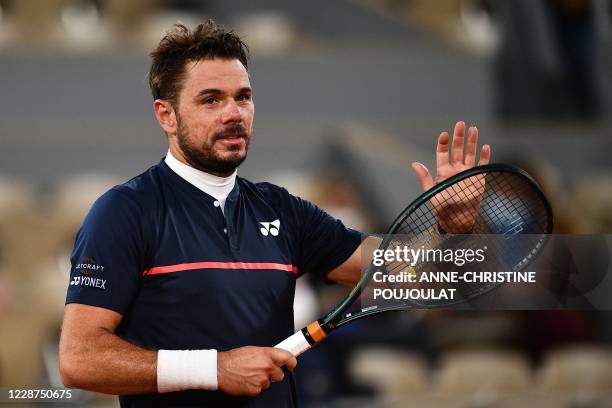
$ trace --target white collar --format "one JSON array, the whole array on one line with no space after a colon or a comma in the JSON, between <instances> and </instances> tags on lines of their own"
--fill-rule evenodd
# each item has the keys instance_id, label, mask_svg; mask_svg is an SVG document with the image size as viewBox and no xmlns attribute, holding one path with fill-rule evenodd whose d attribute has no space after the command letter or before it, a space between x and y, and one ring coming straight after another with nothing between
<instances>
[{"instance_id":1,"label":"white collar","mask_svg":"<svg viewBox=\"0 0 612 408\"><path fill-rule=\"evenodd\" d=\"M200 190L214 197L223 204L235 185L237 170L227 177L219 177L194 168L178 160L168 151L164 161L175 173Z\"/></svg>"}]
</instances>

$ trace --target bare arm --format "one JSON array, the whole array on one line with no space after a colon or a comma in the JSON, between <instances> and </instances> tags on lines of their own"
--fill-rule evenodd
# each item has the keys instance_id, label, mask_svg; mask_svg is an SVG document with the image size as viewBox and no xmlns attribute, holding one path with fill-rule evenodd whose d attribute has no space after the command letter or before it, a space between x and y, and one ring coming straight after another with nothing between
<instances>
[{"instance_id":1,"label":"bare arm","mask_svg":"<svg viewBox=\"0 0 612 408\"><path fill-rule=\"evenodd\" d=\"M368 236L347 260L339 266L328 273L326 277L330 280L339 283L351 286L354 286L361 278L363 267L367 266L373 257L373 251L378 248L382 240L380 238L373 236Z\"/></svg>"},{"instance_id":2,"label":"bare arm","mask_svg":"<svg viewBox=\"0 0 612 408\"><path fill-rule=\"evenodd\" d=\"M80 304L66 304L59 350L60 372L64 385L103 393L124 395L157 392L157 351L143 349L124 340L114 333L123 315L107 309Z\"/></svg>"},{"instance_id":3,"label":"bare arm","mask_svg":"<svg viewBox=\"0 0 612 408\"><path fill-rule=\"evenodd\" d=\"M120 338L114 333L122 318L120 314L107 309L79 304L68 304L65 310L59 353L60 359L60 372L63 384L67 387L84 389L97 392L121 395L148 393L157 392L157 350L147 350L134 345ZM292 370L297 364L295 357L287 351L266 347L243 347L218 353L218 385L220 390L232 395L257 395L264 389L268 388L272 382L281 381L284 375L280 367L285 366Z\"/></svg>"}]
</instances>

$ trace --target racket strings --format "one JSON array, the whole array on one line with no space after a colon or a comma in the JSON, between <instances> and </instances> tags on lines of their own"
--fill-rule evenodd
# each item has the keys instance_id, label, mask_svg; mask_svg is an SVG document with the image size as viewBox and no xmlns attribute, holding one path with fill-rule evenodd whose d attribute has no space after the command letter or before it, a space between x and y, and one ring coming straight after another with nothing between
<instances>
[{"instance_id":1,"label":"racket strings","mask_svg":"<svg viewBox=\"0 0 612 408\"><path fill-rule=\"evenodd\" d=\"M438 290L444 288L456 288L456 296L449 303L471 299L500 285L495 283L470 283L462 281L453 283L432 281L422 282L421 275L439 271L457 271L460 275L474 265L458 265L456 260L449 260L438 255L470 250L484 250L486 254L483 261L478 263L478 269L484 271L518 271L528 263L549 229L549 211L536 186L522 175L508 172L492 172L475 175L450 185L410 213L399 223L393 232L398 237L390 240L384 249L410 248L434 255L434 259L428 259L409 262L394 261L385 263L386 273L390 275L405 273L415 275L416 284L408 282L389 284L393 288L409 289L413 288ZM412 302L425 307L443 305L446 301L442 299L425 300ZM466 234L449 239L448 234Z\"/></svg>"}]
</instances>

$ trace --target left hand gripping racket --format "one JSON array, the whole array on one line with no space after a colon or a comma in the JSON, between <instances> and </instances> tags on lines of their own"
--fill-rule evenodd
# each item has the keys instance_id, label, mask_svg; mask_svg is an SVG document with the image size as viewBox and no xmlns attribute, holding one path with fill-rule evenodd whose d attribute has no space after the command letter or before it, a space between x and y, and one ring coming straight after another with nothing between
<instances>
[{"instance_id":1,"label":"left hand gripping racket","mask_svg":"<svg viewBox=\"0 0 612 408\"><path fill-rule=\"evenodd\" d=\"M403 210L389 228L378 249L383 250L393 248L400 244L424 249L489 247L485 267L487 271L521 271L541 252L553 226L551 207L541 189L531 176L519 168L501 164L489 164L468 169L439 183L421 195ZM425 262L412 266L408 262L386 262L382 268L369 263L360 280L347 296L326 316L311 323L275 346L298 356L325 338L335 329L360 318L390 311L447 307L469 301L494 289L501 285L493 283L450 283L445 286L454 288L459 295L458 299L406 301L369 306L353 313L347 313L369 284L375 272L382 271L387 274L394 274L406 270L417 275L423 271L431 271L432 265Z\"/></svg>"}]
</instances>

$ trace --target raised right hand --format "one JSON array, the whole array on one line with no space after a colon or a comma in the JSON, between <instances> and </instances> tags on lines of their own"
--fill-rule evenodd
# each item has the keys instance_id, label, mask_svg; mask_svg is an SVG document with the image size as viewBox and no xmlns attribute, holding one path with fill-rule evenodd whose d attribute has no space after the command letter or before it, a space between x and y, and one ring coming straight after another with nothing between
<instances>
[{"instance_id":1,"label":"raised right hand","mask_svg":"<svg viewBox=\"0 0 612 408\"><path fill-rule=\"evenodd\" d=\"M485 188L485 180L484 175L476 175L460 182L454 186L452 192L444 190L430 199L430 203L438 219L439 226L446 232L456 234L470 233L473 229ZM475 126L468 129L466 150L464 156L464 150L466 127L465 123L461 121L455 125L452 141L452 154L450 150L450 138L448 132L442 132L439 137L436 152L436 177L434 181L428 169L422 163L414 162L412 166L424 190L427 191L435 185L455 175L476 165L478 138L478 130ZM481 150L478 165L484 165L490 163L491 149L489 145L484 145Z\"/></svg>"}]
</instances>

